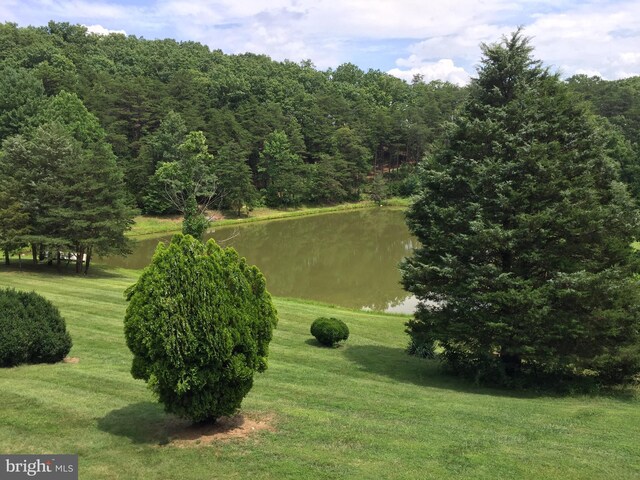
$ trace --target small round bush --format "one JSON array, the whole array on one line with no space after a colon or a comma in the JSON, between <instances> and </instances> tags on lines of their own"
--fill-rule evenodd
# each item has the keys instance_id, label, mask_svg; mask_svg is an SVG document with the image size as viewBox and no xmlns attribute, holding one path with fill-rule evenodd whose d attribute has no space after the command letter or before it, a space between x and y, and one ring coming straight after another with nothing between
<instances>
[{"instance_id":1,"label":"small round bush","mask_svg":"<svg viewBox=\"0 0 640 480\"><path fill-rule=\"evenodd\" d=\"M349 336L349 330L346 324L341 319L320 317L313 322L311 326L311 334L322 344L328 346L333 346L339 342L347 340Z\"/></svg>"},{"instance_id":2,"label":"small round bush","mask_svg":"<svg viewBox=\"0 0 640 480\"><path fill-rule=\"evenodd\" d=\"M22 292L11 289L1 289L0 294L0 367L9 367L25 363L54 363L62 360L70 351L72 344L71 339L66 330L66 325L57 308L49 301L34 292Z\"/></svg>"}]
</instances>

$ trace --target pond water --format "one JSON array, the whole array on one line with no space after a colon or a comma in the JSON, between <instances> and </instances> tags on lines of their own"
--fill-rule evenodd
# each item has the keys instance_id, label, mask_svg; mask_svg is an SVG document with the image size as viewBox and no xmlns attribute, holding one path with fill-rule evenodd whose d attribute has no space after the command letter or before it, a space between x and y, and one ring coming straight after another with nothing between
<instances>
[{"instance_id":1,"label":"pond water","mask_svg":"<svg viewBox=\"0 0 640 480\"><path fill-rule=\"evenodd\" d=\"M381 208L353 211L246 224L233 227L216 228L206 238L212 237L223 246L232 246L252 264L257 265L266 277L268 290L275 296L309 299L352 308L412 314L416 304L416 300L401 288L398 264L403 257L411 253L417 242L410 234L405 224L403 210ZM169 241L171 236L138 241L133 253L126 257L112 257L100 259L101 263L135 269L142 268L148 264L159 241Z\"/></svg>"}]
</instances>

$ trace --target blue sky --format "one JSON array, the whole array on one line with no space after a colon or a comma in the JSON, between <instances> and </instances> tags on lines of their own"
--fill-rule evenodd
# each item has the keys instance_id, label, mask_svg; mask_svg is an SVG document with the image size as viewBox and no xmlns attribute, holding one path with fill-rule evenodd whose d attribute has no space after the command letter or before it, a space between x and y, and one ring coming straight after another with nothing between
<instances>
[{"instance_id":1,"label":"blue sky","mask_svg":"<svg viewBox=\"0 0 640 480\"><path fill-rule=\"evenodd\" d=\"M418 72L427 80L438 79L464 84L473 76L480 56L479 43L495 41L521 24L532 39L536 56L566 77L578 73L616 79L640 74L640 0L605 1L547 0L522 0L517 2L501 0L335 0L194 0L187 1L168 0L0 0L0 21L10 21L22 25L45 25L50 19L85 25L97 33L119 31L147 38L171 38L197 41L228 53L254 52L266 54L277 60L288 59L294 61L309 59L320 69L332 68L349 61L364 69L378 69L409 80Z\"/></svg>"}]
</instances>

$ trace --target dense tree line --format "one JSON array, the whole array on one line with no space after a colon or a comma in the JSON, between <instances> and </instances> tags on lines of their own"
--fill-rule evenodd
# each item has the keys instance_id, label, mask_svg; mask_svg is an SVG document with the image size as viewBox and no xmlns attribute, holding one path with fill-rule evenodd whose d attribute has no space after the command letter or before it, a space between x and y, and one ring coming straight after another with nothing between
<instances>
[{"instance_id":1,"label":"dense tree line","mask_svg":"<svg viewBox=\"0 0 640 480\"><path fill-rule=\"evenodd\" d=\"M419 183L414 166L427 154L437 152L447 124L468 94L468 89L439 81L427 83L417 76L410 84L378 70L363 71L351 63L321 72L310 62L276 62L261 54L228 55L198 43L169 40L151 40L118 34L103 36L88 33L84 26L50 22L47 26L21 28L11 23L0 24L0 142L3 146L3 172L0 211L0 242L7 253L27 241L39 250L52 243L71 245L85 256L95 248L75 235L48 227L63 219L62 211L34 207L34 189L18 173L20 149L36 148L36 141L65 140L69 145L56 145L60 150L76 148L74 168L90 170L92 163L102 159L111 171L98 182L111 183L110 193L119 199L115 225L127 227L124 218L131 215L130 205L148 213L190 212L195 233L202 228L201 211L210 204L240 213L262 202L272 207L290 207L305 203L325 204L359 199L365 190L404 195L414 194ZM593 109L614 126L621 140L610 144L623 165L622 175L635 195L640 195L638 128L640 121L639 78L610 82L576 75L566 83L594 104ZM81 186L76 186L77 199L63 202L62 190L50 183L38 194L53 202L44 189L54 190L63 204L81 203ZM64 181L55 169L44 169L41 177L30 177L29 182ZM47 211L61 215L57 220L37 223ZM201 151L188 153L196 138ZM125 250L122 238L117 239L115 250ZM57 165L61 172L72 172L69 166ZM199 177L185 178L186 170ZM106 238L97 243L106 248ZM197 158L198 170L190 162ZM75 195L70 188L64 195Z\"/></svg>"},{"instance_id":2,"label":"dense tree line","mask_svg":"<svg viewBox=\"0 0 640 480\"><path fill-rule=\"evenodd\" d=\"M442 126L465 94L463 89L443 82L424 83L419 77L411 84L375 70L365 72L350 63L328 71L317 71L311 63L276 62L260 54L227 55L197 43L168 40L150 41L133 36L88 34L84 26L51 22L45 27L20 28L10 23L0 25L0 84L12 92L0 107L0 141L15 134L31 121L37 98L54 96L63 91L76 94L98 119L124 173L127 189L141 209L150 213L161 213L176 209L159 197L153 178L161 163L175 161L177 147L189 132L202 131L218 171L222 206L237 211L261 199L275 207L312 203L331 203L358 199L373 170L396 170L404 165L414 165L438 140ZM235 164L238 183L221 178ZM279 158L270 158L276 145L287 150L278 152ZM287 193L280 187L287 184Z\"/></svg>"}]
</instances>

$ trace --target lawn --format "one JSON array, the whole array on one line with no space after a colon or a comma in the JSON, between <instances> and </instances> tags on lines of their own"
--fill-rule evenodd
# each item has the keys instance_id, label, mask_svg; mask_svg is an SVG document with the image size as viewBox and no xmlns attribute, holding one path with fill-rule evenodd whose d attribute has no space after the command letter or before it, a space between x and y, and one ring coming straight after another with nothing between
<instances>
[{"instance_id":1,"label":"lawn","mask_svg":"<svg viewBox=\"0 0 640 480\"><path fill-rule=\"evenodd\" d=\"M249 437L182 446L169 442L181 422L163 413L144 384L129 375L130 356L123 339L122 323L125 307L123 290L135 280L136 272L97 269L87 277L0 269L0 285L37 291L56 303L65 317L74 342L70 355L80 362L0 369L0 453L79 453L81 479L303 479L310 478L381 479L502 478L621 479L640 478L640 397L636 391L596 396L556 396L483 389L441 374L434 363L409 357L402 351L406 343L403 317L351 311L286 299L276 299L280 320L272 345L268 372L257 376L254 387L242 405L246 417L270 422L271 430L257 431ZM337 350L318 347L307 332L312 320L321 315L343 318L352 330L350 340Z\"/></svg>"}]
</instances>

